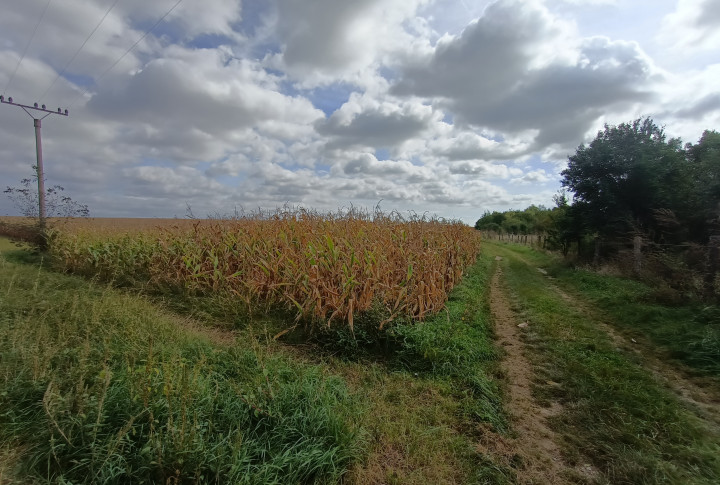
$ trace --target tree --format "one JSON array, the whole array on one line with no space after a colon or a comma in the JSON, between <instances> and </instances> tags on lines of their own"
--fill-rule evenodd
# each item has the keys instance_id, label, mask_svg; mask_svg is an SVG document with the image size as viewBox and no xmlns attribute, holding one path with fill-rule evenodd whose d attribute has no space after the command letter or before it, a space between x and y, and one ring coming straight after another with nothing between
<instances>
[{"instance_id":1,"label":"tree","mask_svg":"<svg viewBox=\"0 0 720 485\"><path fill-rule=\"evenodd\" d=\"M502 232L502 225L505 220L506 214L495 211L491 213L489 211L485 211L482 217L475 223L475 228L479 230L488 230L498 232Z\"/></svg>"},{"instance_id":2,"label":"tree","mask_svg":"<svg viewBox=\"0 0 720 485\"><path fill-rule=\"evenodd\" d=\"M606 125L588 146L580 145L575 154L568 158L568 167L562 173L561 184L573 192L575 201L578 206L575 210L577 217L582 217L589 231L605 237L617 237L632 232L652 233L658 226L655 216L660 209L686 211L684 196L692 185L687 169L687 164L678 139L667 140L663 129L658 127L650 117L614 126Z\"/></svg>"},{"instance_id":3,"label":"tree","mask_svg":"<svg viewBox=\"0 0 720 485\"><path fill-rule=\"evenodd\" d=\"M704 239L712 232L720 232L720 132L706 130L696 145L688 143L685 148L686 155L689 161L695 190L691 194L692 216L689 220L691 234L697 239Z\"/></svg>"},{"instance_id":4,"label":"tree","mask_svg":"<svg viewBox=\"0 0 720 485\"><path fill-rule=\"evenodd\" d=\"M77 202L73 200L68 196L64 195L64 187L59 185L55 185L46 189L46 211L48 217L88 217L90 212L88 206ZM38 194L36 189L37 175L32 178L26 178L20 181L20 187L12 187L8 186L4 191L23 216L35 218L39 218L38 198Z\"/></svg>"}]
</instances>

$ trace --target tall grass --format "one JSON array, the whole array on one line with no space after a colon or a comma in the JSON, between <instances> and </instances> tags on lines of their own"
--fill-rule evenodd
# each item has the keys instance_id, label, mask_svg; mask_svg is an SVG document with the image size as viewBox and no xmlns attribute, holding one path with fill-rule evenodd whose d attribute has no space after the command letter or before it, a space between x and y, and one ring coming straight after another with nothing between
<instances>
[{"instance_id":1,"label":"tall grass","mask_svg":"<svg viewBox=\"0 0 720 485\"><path fill-rule=\"evenodd\" d=\"M0 446L22 450L19 474L46 483L320 483L336 482L362 452L359 431L354 423L357 410L341 378L326 376L320 367L292 362L249 342L242 346L222 345L211 342L200 333L178 327L177 319L136 298L74 278L47 272L38 267L11 263L0 256Z\"/></svg>"},{"instance_id":2,"label":"tall grass","mask_svg":"<svg viewBox=\"0 0 720 485\"><path fill-rule=\"evenodd\" d=\"M479 247L479 237L476 231L461 223L377 213L372 215L355 210L323 215L303 210L283 210L270 214L262 214L230 220L197 221L190 227L185 224L132 234L112 234L80 228L55 232L50 241L50 252L54 262L62 270L100 277L126 285L143 285L149 289L194 294L228 294L246 308L280 308L294 313L297 318L329 326L340 321L352 330L357 316L379 306L385 316L376 324L380 329L398 316L421 320L443 308L449 292L460 280L466 268L474 263Z\"/></svg>"}]
</instances>

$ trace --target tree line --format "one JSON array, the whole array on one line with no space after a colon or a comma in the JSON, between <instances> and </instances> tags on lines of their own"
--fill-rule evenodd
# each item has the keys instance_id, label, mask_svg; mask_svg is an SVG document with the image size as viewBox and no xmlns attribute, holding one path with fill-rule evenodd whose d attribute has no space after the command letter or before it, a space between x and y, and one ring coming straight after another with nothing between
<instances>
[{"instance_id":1,"label":"tree line","mask_svg":"<svg viewBox=\"0 0 720 485\"><path fill-rule=\"evenodd\" d=\"M713 236L720 236L720 132L706 130L697 143L682 144L680 138L669 138L663 129L648 116L615 126L606 125L588 145L582 144L568 159L568 167L561 172L563 190L554 197L555 207L531 206L524 210L485 212L475 225L476 229L516 234L544 234L549 248L561 250L566 254L573 243L579 248L587 247L590 240L611 246L640 236L650 244L670 246L692 244L707 245Z\"/></svg>"}]
</instances>

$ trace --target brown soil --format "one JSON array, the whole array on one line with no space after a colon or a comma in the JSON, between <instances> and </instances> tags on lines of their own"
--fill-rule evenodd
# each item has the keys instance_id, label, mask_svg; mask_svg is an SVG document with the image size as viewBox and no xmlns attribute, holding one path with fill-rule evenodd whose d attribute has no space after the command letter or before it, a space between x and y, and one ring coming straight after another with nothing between
<instances>
[{"instance_id":1,"label":"brown soil","mask_svg":"<svg viewBox=\"0 0 720 485\"><path fill-rule=\"evenodd\" d=\"M557 403L549 407L540 406L532 396L533 367L525 354L525 346L521 337L521 323L511 308L509 300L501 283L502 269L499 264L491 282L490 298L491 310L495 325L495 332L499 342L506 352L502 367L507 383L507 406L516 438L495 443L483 443L482 446L495 455L510 457L511 462L517 469L518 481L523 484L560 484L569 483L566 478L571 470L563 461L558 444L559 438L548 426L547 418L558 414L562 409Z\"/></svg>"}]
</instances>

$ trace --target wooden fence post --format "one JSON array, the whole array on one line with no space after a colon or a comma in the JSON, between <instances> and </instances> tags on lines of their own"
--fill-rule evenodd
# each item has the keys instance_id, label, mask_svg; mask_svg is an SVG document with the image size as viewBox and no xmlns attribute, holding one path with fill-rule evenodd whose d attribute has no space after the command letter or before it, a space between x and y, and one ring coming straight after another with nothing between
<instances>
[{"instance_id":1,"label":"wooden fence post","mask_svg":"<svg viewBox=\"0 0 720 485\"><path fill-rule=\"evenodd\" d=\"M709 299L717 298L715 284L720 267L720 236L711 236L709 241L708 250L707 270L705 275L704 288L706 296Z\"/></svg>"},{"instance_id":2,"label":"wooden fence post","mask_svg":"<svg viewBox=\"0 0 720 485\"><path fill-rule=\"evenodd\" d=\"M596 266L599 264L600 259L601 243L601 239L599 236L595 236L594 244L594 248L593 265ZM580 252L580 250L578 247L578 252Z\"/></svg>"},{"instance_id":3,"label":"wooden fence post","mask_svg":"<svg viewBox=\"0 0 720 485\"><path fill-rule=\"evenodd\" d=\"M641 250L642 244L642 236L635 236L633 240L633 268L635 273L638 274L642 267L642 254Z\"/></svg>"}]
</instances>

